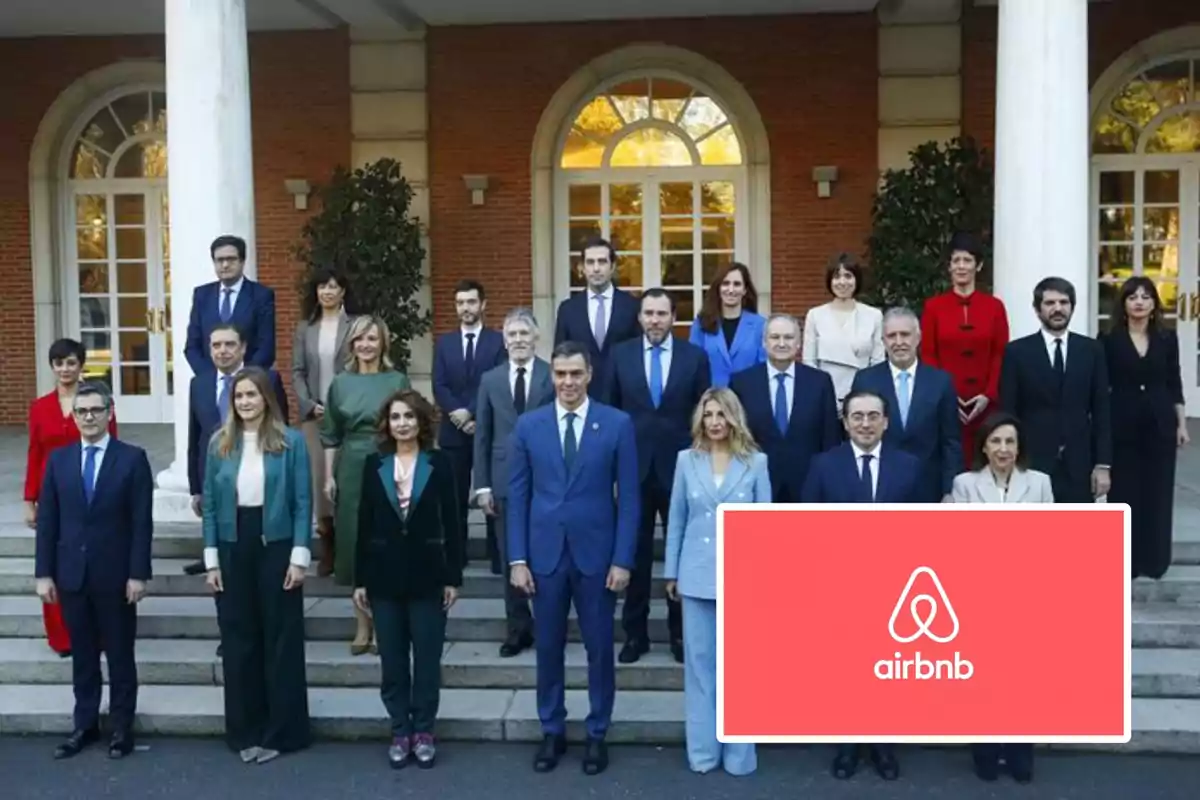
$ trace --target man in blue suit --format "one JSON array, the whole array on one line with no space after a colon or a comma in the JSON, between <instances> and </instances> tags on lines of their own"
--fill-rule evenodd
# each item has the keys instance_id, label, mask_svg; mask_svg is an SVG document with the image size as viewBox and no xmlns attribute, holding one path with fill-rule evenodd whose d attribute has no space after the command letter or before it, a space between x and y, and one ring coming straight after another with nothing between
<instances>
[{"instance_id":1,"label":"man in blue suit","mask_svg":"<svg viewBox=\"0 0 1200 800\"><path fill-rule=\"evenodd\" d=\"M892 308L884 314L883 335L887 361L857 372L851 390L871 391L883 397L895 412L884 435L885 442L903 449L920 460L920 477L915 502L949 502L954 477L962 470L961 427L958 417L958 401L952 378L947 372L918 362L920 339L920 325L915 313L905 308Z\"/></svg>"},{"instance_id":2,"label":"man in blue suit","mask_svg":"<svg viewBox=\"0 0 1200 800\"><path fill-rule=\"evenodd\" d=\"M111 397L103 384L85 382L79 386L72 409L82 441L54 450L47 462L37 512L35 573L37 593L46 604L60 603L71 643L75 703L73 733L55 749L55 759L71 758L99 739L99 714L103 680L99 661L102 649L106 656L110 685L109 713L112 729L108 756L117 760L134 752L132 728L137 705L138 679L135 652L138 606L151 576L152 511L154 483L146 451L110 437L107 427L113 412Z\"/></svg>"},{"instance_id":3,"label":"man in blue suit","mask_svg":"<svg viewBox=\"0 0 1200 800\"><path fill-rule=\"evenodd\" d=\"M208 345L210 332L219 324L236 324L243 333L247 345L246 364L271 369L275 360L275 294L273 289L244 277L246 244L240 237L224 235L214 240L209 249L218 280L197 287L194 291L185 347L185 356L195 375L212 368Z\"/></svg>"},{"instance_id":4,"label":"man in blue suit","mask_svg":"<svg viewBox=\"0 0 1200 800\"><path fill-rule=\"evenodd\" d=\"M865 390L852 390L844 400L843 419L850 440L816 457L813 461L803 489L802 502L837 504L866 503L915 503L919 460L900 448L886 442L884 435L889 426L888 404L879 394ZM895 780L899 775L899 765L892 745L876 744L869 746L871 760L883 780ZM858 769L859 747L853 743L838 746L832 766L834 777L847 780Z\"/></svg>"},{"instance_id":5,"label":"man in blue suit","mask_svg":"<svg viewBox=\"0 0 1200 800\"><path fill-rule=\"evenodd\" d=\"M616 251L608 241L600 238L592 238L585 243L582 255L582 267L587 286L584 291L574 293L560 304L557 312L554 345L572 341L584 344L588 350L594 374L589 392L594 399L603 397L608 360L615 345L627 340L640 338L641 332L638 322L639 304L633 296L617 288L613 282L616 271Z\"/></svg>"},{"instance_id":6,"label":"man in blue suit","mask_svg":"<svg viewBox=\"0 0 1200 800\"><path fill-rule=\"evenodd\" d=\"M774 503L798 503L812 458L841 442L833 383L829 374L796 361L801 345L801 329L798 320L788 314L773 314L767 322L764 333L768 362L733 374L729 387L739 398L745 410L752 436L767 455Z\"/></svg>"},{"instance_id":7,"label":"man in blue suit","mask_svg":"<svg viewBox=\"0 0 1200 800\"><path fill-rule=\"evenodd\" d=\"M639 320L644 336L615 345L609 363L602 402L627 412L633 419L638 444L641 516L636 563L622 609L625 643L617 659L622 663L636 663L649 649L648 619L650 610L655 523L659 517L666 529L678 454L692 445L691 420L702 395L711 386L711 367L703 349L673 335L676 312L674 298L660 287L645 290L641 296ZM668 598L668 628L672 653L677 663L683 661L681 604Z\"/></svg>"},{"instance_id":8,"label":"man in blue suit","mask_svg":"<svg viewBox=\"0 0 1200 800\"><path fill-rule=\"evenodd\" d=\"M556 401L519 416L509 443L510 472L507 540L512 584L532 596L537 656L537 706L544 736L533 763L537 772L552 771L565 751L564 663L569 609L574 604L587 655L589 711L585 721L587 741L582 770L589 775L599 774L609 765L605 740L616 695L613 632L616 595L627 587L636 558L639 511L638 458L634 424L628 414L588 398L587 391L593 370L585 345L566 341L555 348L550 362Z\"/></svg>"}]
</instances>

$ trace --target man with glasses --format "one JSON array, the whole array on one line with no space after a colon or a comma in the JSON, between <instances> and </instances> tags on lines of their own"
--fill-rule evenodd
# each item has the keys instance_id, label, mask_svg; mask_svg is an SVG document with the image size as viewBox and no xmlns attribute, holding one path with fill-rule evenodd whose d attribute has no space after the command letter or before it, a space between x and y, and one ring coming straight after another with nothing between
<instances>
[{"instance_id":1,"label":"man with glasses","mask_svg":"<svg viewBox=\"0 0 1200 800\"><path fill-rule=\"evenodd\" d=\"M71 758L99 739L99 710L103 683L100 662L101 648L106 655L110 685L109 712L112 730L108 756L117 760L134 752L133 729L138 689L135 645L138 603L145 594L151 571L152 512L154 483L146 451L111 437L107 428L114 409L108 390L103 384L83 382L77 390L72 409L82 441L55 450L48 459L37 514L35 572L37 593L44 603L60 603L71 640L75 704L73 733L55 749L55 759Z\"/></svg>"},{"instance_id":2,"label":"man with glasses","mask_svg":"<svg viewBox=\"0 0 1200 800\"><path fill-rule=\"evenodd\" d=\"M234 324L242 332L246 345L245 364L270 369L275 361L275 291L244 276L247 245L240 237L224 235L214 240L210 247L210 253L218 280L198 287L194 291L184 355L195 374L213 369L209 353L209 336L218 324Z\"/></svg>"}]
</instances>

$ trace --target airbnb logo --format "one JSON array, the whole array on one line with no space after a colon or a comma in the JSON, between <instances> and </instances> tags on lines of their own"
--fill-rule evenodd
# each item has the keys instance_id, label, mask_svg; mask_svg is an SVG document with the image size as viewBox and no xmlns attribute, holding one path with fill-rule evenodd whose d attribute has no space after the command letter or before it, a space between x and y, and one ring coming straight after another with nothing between
<instances>
[{"instance_id":1,"label":"airbnb logo","mask_svg":"<svg viewBox=\"0 0 1200 800\"><path fill-rule=\"evenodd\" d=\"M899 644L910 644L923 636L938 644L948 644L958 636L960 627L957 615L937 574L929 567L921 566L913 570L897 601L889 619L888 628L890 636ZM918 650L912 658L895 651L892 659L881 659L874 664L874 676L881 680L968 680L974 675L974 665L955 651L952 659L933 660L924 658ZM897 632L897 622L906 607L916 628L911 635L902 635ZM913 594L915 583L922 574L928 575L937 594L937 599L928 593ZM951 630L943 636L934 632L933 625L942 612L949 620ZM927 606L927 612L922 615L922 606Z\"/></svg>"}]
</instances>

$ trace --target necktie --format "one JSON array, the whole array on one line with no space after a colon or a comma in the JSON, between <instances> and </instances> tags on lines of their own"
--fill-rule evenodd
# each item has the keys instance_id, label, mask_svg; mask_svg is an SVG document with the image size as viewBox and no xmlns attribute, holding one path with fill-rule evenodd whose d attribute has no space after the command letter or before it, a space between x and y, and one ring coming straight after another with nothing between
<instances>
[{"instance_id":1,"label":"necktie","mask_svg":"<svg viewBox=\"0 0 1200 800\"><path fill-rule=\"evenodd\" d=\"M651 348L650 379L650 392L653 403L656 409L661 405L663 386L662 359L661 361L662 349L661 345L656 345Z\"/></svg>"},{"instance_id":2,"label":"necktie","mask_svg":"<svg viewBox=\"0 0 1200 800\"><path fill-rule=\"evenodd\" d=\"M96 457L100 447L93 445L86 446L86 456L83 473L83 485L85 498L88 504L91 503L94 495L96 472Z\"/></svg>"},{"instance_id":3,"label":"necktie","mask_svg":"<svg viewBox=\"0 0 1200 800\"><path fill-rule=\"evenodd\" d=\"M909 381L910 377L908 371L902 371L899 376L899 388L898 397L899 411L902 425L906 425L910 402L910 392Z\"/></svg>"},{"instance_id":4,"label":"necktie","mask_svg":"<svg viewBox=\"0 0 1200 800\"><path fill-rule=\"evenodd\" d=\"M594 337L598 348L603 348L604 341L606 334L605 303L605 299L603 295L594 295L597 302L597 308L595 322L593 330Z\"/></svg>"},{"instance_id":5,"label":"necktie","mask_svg":"<svg viewBox=\"0 0 1200 800\"><path fill-rule=\"evenodd\" d=\"M776 374L777 386L775 397L774 417L777 427L781 434L786 434L789 418L789 412L787 400L786 385L785 381L788 376L784 373Z\"/></svg>"},{"instance_id":6,"label":"necktie","mask_svg":"<svg viewBox=\"0 0 1200 800\"><path fill-rule=\"evenodd\" d=\"M518 367L517 374L514 385L514 405L518 415L524 413L526 406L526 381L525 377L526 367Z\"/></svg>"},{"instance_id":7,"label":"necktie","mask_svg":"<svg viewBox=\"0 0 1200 800\"><path fill-rule=\"evenodd\" d=\"M1065 376L1065 363L1062 348L1062 338L1055 338L1055 349L1053 365L1054 370L1060 380Z\"/></svg>"},{"instance_id":8,"label":"necktie","mask_svg":"<svg viewBox=\"0 0 1200 800\"><path fill-rule=\"evenodd\" d=\"M232 380L232 376L223 374L220 378L221 384L218 400L218 409L221 422L224 424L228 415L230 388Z\"/></svg>"},{"instance_id":9,"label":"necktie","mask_svg":"<svg viewBox=\"0 0 1200 800\"><path fill-rule=\"evenodd\" d=\"M466 333L465 335L467 340L466 349L464 360L465 366L468 373L473 372L475 355L475 344L474 346L475 333Z\"/></svg>"},{"instance_id":10,"label":"necktie","mask_svg":"<svg viewBox=\"0 0 1200 800\"><path fill-rule=\"evenodd\" d=\"M577 415L571 411L566 414L566 429L564 439L564 459L568 474L571 470L577 453L577 443L574 424Z\"/></svg>"},{"instance_id":11,"label":"necktie","mask_svg":"<svg viewBox=\"0 0 1200 800\"><path fill-rule=\"evenodd\" d=\"M869 503L875 501L870 465L873 455L866 454L861 457L861 467L860 482L864 495Z\"/></svg>"},{"instance_id":12,"label":"necktie","mask_svg":"<svg viewBox=\"0 0 1200 800\"><path fill-rule=\"evenodd\" d=\"M220 311L220 315L222 322L229 322L232 316L232 304L231 299L232 289L227 287L222 289L223 295Z\"/></svg>"}]
</instances>

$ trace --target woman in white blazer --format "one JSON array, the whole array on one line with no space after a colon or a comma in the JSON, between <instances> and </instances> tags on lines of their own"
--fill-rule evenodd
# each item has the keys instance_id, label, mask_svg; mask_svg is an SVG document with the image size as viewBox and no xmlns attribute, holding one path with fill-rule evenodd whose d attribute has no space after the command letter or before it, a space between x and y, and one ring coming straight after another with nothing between
<instances>
[{"instance_id":1,"label":"woman in white blazer","mask_svg":"<svg viewBox=\"0 0 1200 800\"><path fill-rule=\"evenodd\" d=\"M974 471L961 474L954 479L951 494L955 503L1054 503L1051 478L1043 472L1027 468L1026 454L1022 446L1020 421L1008 413L996 413L987 418L977 432L974 454ZM975 771L979 778L989 782L997 779L999 771L999 763L1002 757L1010 774L1017 782L1026 783L1032 779L1033 751L1031 744L988 744L971 745Z\"/></svg>"},{"instance_id":2,"label":"woman in white blazer","mask_svg":"<svg viewBox=\"0 0 1200 800\"><path fill-rule=\"evenodd\" d=\"M702 774L721 766L730 775L748 775L758 768L754 744L723 744L718 741L716 727L717 693L716 610L717 510L720 503L770 503L772 498L766 455L760 452L750 433L743 408L734 392L725 388L711 388L704 393L692 418L693 445L678 454L668 518L665 560L666 589L668 596L682 602L683 615L687 757L691 770Z\"/></svg>"},{"instance_id":3,"label":"woman in white blazer","mask_svg":"<svg viewBox=\"0 0 1200 800\"><path fill-rule=\"evenodd\" d=\"M828 372L833 381L840 415L844 397L849 393L857 370L885 361L882 333L882 313L879 309L860 302L855 298L863 288L863 269L854 256L842 252L831 261L826 271L826 286L834 300L810 310L805 317L802 356L803 364Z\"/></svg>"}]
</instances>

